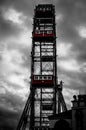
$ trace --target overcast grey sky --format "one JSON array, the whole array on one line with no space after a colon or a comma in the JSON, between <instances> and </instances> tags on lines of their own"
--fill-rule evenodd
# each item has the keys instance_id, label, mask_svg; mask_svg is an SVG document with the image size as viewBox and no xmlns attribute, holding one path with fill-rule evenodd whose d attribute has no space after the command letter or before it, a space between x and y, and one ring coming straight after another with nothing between
<instances>
[{"instance_id":1,"label":"overcast grey sky","mask_svg":"<svg viewBox=\"0 0 86 130\"><path fill-rule=\"evenodd\" d=\"M63 79L64 85L63 93L67 104L68 109L71 105L72 95L85 92L86 86L86 0L32 0L0 0L0 129L5 130L14 130L17 124L27 98L29 94L30 69L30 63L31 41L33 17L33 11L35 4L46 3L52 3L55 5L56 13L56 21L57 43L57 49L58 59L57 63L58 69L58 75L59 81Z\"/></svg>"}]
</instances>

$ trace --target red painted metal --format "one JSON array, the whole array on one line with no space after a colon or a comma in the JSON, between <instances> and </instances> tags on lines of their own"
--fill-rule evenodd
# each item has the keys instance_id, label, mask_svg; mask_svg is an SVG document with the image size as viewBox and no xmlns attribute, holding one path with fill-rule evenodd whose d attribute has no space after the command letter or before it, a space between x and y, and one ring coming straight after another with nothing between
<instances>
[{"instance_id":1,"label":"red painted metal","mask_svg":"<svg viewBox=\"0 0 86 130\"><path fill-rule=\"evenodd\" d=\"M36 34L36 33L32 35L35 37L54 37L56 36L52 33L53 34L46 34L40 33L42 34Z\"/></svg>"},{"instance_id":2,"label":"red painted metal","mask_svg":"<svg viewBox=\"0 0 86 130\"><path fill-rule=\"evenodd\" d=\"M32 84L41 84L39 85L43 84L41 85L45 84L49 84L48 85L50 84L53 85L54 83L54 81L52 80L32 80Z\"/></svg>"}]
</instances>

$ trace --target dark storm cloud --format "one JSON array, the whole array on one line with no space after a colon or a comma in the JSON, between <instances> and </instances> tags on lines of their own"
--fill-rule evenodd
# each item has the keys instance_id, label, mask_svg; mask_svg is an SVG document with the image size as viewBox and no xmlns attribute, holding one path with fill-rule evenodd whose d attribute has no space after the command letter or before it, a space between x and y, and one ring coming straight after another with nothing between
<instances>
[{"instance_id":1,"label":"dark storm cloud","mask_svg":"<svg viewBox=\"0 0 86 130\"><path fill-rule=\"evenodd\" d=\"M60 0L57 2L56 9L56 13L59 14L57 13L62 13L63 17L62 21L61 21L59 25L57 20L57 36L63 40L69 42L73 42L74 45L78 39L79 42L80 38L77 31L76 32L76 27L77 27L86 23L86 14L85 16L86 8L86 1L84 0L80 1L82 0L69 0L63 1L65 0Z\"/></svg>"},{"instance_id":2,"label":"dark storm cloud","mask_svg":"<svg viewBox=\"0 0 86 130\"><path fill-rule=\"evenodd\" d=\"M59 10L60 14L62 12L67 22L71 21L70 22L71 26L73 23L77 23L86 22L83 20L86 20L85 9L86 11L86 1L84 0L80 1L82 0L75 0L77 1L73 0L68 0L62 1L64 0L60 0L58 1L56 7L58 12Z\"/></svg>"},{"instance_id":3,"label":"dark storm cloud","mask_svg":"<svg viewBox=\"0 0 86 130\"><path fill-rule=\"evenodd\" d=\"M7 5L7 4L12 2L12 0L0 0L0 4L1 6L5 4Z\"/></svg>"},{"instance_id":4,"label":"dark storm cloud","mask_svg":"<svg viewBox=\"0 0 86 130\"><path fill-rule=\"evenodd\" d=\"M15 129L17 125L18 119L19 121L18 115L20 115L16 112L11 111L7 110L6 111L6 107L5 109L0 107L0 129L3 130L15 130Z\"/></svg>"},{"instance_id":5,"label":"dark storm cloud","mask_svg":"<svg viewBox=\"0 0 86 130\"><path fill-rule=\"evenodd\" d=\"M0 106L5 106L6 104L8 110L9 109L13 109L15 111L16 109L16 112L19 108L20 110L20 105L22 109L22 107L24 104L24 103L23 99L19 96L18 95L16 96L17 95L12 93L14 92L10 92L6 90L4 91L6 91L5 94L0 94ZM16 90L17 92L17 89Z\"/></svg>"},{"instance_id":6,"label":"dark storm cloud","mask_svg":"<svg viewBox=\"0 0 86 130\"><path fill-rule=\"evenodd\" d=\"M17 126L20 116L22 112L22 110L24 106L25 102L23 101L22 100L19 96L14 95L10 92L6 91L6 93L4 94L0 94L0 130L15 130L15 129ZM20 109L21 107L21 111Z\"/></svg>"},{"instance_id":7,"label":"dark storm cloud","mask_svg":"<svg viewBox=\"0 0 86 130\"><path fill-rule=\"evenodd\" d=\"M86 23L86 18L85 11L86 13L86 8L85 4L86 6L86 2L85 0L79 1L81 0L76 1L78 0L74 1L76 0L69 0L63 1L65 0L59 0L57 3L56 8L57 10L57 15L59 11L59 13L62 13L63 17L63 19L60 25L59 26L57 22L57 29L61 29L60 30L59 32L59 30L57 30L58 32L58 36L60 31L62 32L63 36L64 34L63 38L64 40L71 41L77 40L79 38L78 34L75 29L75 27L81 25L79 24L83 24Z\"/></svg>"}]
</instances>

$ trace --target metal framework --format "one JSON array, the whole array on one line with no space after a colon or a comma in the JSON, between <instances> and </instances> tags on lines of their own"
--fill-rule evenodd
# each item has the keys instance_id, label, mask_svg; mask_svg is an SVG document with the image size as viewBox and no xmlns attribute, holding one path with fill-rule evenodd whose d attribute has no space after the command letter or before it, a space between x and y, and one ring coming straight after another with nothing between
<instances>
[{"instance_id":1,"label":"metal framework","mask_svg":"<svg viewBox=\"0 0 86 130\"><path fill-rule=\"evenodd\" d=\"M62 112L60 111L65 111L67 110L62 93L62 80L59 85L57 81L57 70L56 51L56 35L55 16L55 9L54 5L50 4L41 4L37 6L36 7L34 11L33 25L32 40L32 50L31 54L32 58L31 65L31 84L30 91L31 91L24 110L18 125L17 130L28 130L26 129L34 130L49 129L49 123L48 116L51 115L58 113Z\"/></svg>"}]
</instances>

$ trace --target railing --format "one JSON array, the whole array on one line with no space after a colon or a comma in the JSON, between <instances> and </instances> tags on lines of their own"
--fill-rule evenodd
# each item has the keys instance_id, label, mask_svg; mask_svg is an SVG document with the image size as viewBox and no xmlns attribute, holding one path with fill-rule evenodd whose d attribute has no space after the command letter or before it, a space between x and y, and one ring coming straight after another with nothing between
<instances>
[{"instance_id":1,"label":"railing","mask_svg":"<svg viewBox=\"0 0 86 130\"><path fill-rule=\"evenodd\" d=\"M32 77L32 84L49 84L53 85L54 83L54 82L53 78L54 80L53 75L36 75Z\"/></svg>"}]
</instances>

